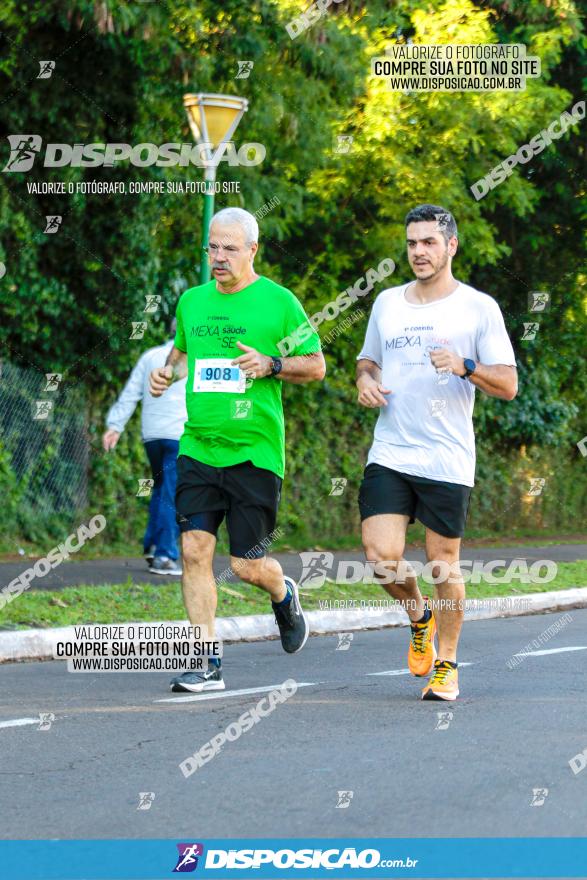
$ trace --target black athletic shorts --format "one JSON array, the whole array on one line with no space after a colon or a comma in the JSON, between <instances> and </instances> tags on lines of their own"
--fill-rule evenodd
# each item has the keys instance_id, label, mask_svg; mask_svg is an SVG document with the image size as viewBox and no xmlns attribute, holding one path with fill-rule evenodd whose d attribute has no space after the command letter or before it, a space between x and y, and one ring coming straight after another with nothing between
<instances>
[{"instance_id":1,"label":"black athletic shorts","mask_svg":"<svg viewBox=\"0 0 587 880\"><path fill-rule=\"evenodd\" d=\"M241 558L262 558L275 527L282 482L281 478L271 471L254 466L251 461L227 467L213 467L185 455L180 455L177 460L176 519L181 532L193 530L203 530L215 535L225 515L231 555Z\"/></svg>"},{"instance_id":2,"label":"black athletic shorts","mask_svg":"<svg viewBox=\"0 0 587 880\"><path fill-rule=\"evenodd\" d=\"M453 483L438 481L402 473L372 462L366 468L359 492L359 504L361 520L380 514L399 514L408 515L412 524L416 518L426 527L443 536L450 538L462 537L464 533L471 492L471 487Z\"/></svg>"}]
</instances>

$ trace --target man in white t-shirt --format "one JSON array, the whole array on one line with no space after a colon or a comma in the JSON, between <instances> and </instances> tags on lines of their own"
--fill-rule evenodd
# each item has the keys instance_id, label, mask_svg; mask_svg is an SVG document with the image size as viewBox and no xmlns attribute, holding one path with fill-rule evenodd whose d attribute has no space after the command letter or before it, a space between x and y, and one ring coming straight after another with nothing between
<instances>
[{"instance_id":1,"label":"man in white t-shirt","mask_svg":"<svg viewBox=\"0 0 587 880\"><path fill-rule=\"evenodd\" d=\"M357 368L358 402L366 407L381 408L359 495L363 544L368 561L379 564L375 571L387 592L402 603L412 621L408 665L414 676L432 675L422 694L422 699L453 700L459 695L456 651L464 614L464 585L459 566L459 553L475 471L475 442L472 419L476 387L490 395L511 401L518 393L515 357L499 306L492 297L454 279L450 265L459 245L454 217L440 206L420 205L409 212L406 218L408 259L416 281L380 292L373 307ZM426 528L426 551L440 600L432 604L421 595L414 572L402 561L407 525L417 518ZM438 653L433 641L438 627Z\"/></svg>"}]
</instances>

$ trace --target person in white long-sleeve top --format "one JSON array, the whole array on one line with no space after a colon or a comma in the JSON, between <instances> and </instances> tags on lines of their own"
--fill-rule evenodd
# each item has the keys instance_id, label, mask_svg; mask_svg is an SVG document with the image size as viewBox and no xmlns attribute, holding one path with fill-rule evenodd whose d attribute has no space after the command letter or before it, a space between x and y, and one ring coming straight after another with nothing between
<instances>
[{"instance_id":1,"label":"person in white long-sleeve top","mask_svg":"<svg viewBox=\"0 0 587 880\"><path fill-rule=\"evenodd\" d=\"M182 571L179 561L178 540L179 532L175 512L176 466L179 443L187 419L186 404L186 379L175 382L164 396L154 398L149 391L149 378L153 369L164 366L167 357L172 348L175 331L175 319L171 328L172 338L164 344L150 349L140 357L118 399L110 409L106 419L107 429L103 436L103 447L107 452L114 449L126 424L131 417L138 402L142 402L142 438L150 464L154 483L150 502L148 523L143 542L145 557L149 565L149 570L157 574L181 575Z\"/></svg>"}]
</instances>

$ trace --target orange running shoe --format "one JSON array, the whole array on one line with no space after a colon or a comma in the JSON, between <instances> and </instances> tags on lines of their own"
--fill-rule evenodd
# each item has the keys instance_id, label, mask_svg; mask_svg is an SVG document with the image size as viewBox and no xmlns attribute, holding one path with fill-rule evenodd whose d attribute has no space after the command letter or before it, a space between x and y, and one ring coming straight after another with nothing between
<instances>
[{"instance_id":1,"label":"orange running shoe","mask_svg":"<svg viewBox=\"0 0 587 880\"><path fill-rule=\"evenodd\" d=\"M436 622L432 612L429 620L424 623L411 623L411 639L408 654L408 664L410 672L414 675L420 677L428 675L432 670L437 654L434 644L434 639L436 631ZM425 608L429 608L429 597L423 596Z\"/></svg>"},{"instance_id":2,"label":"orange running shoe","mask_svg":"<svg viewBox=\"0 0 587 880\"><path fill-rule=\"evenodd\" d=\"M450 665L448 661L443 661L437 660L434 665L434 673L422 693L422 700L433 700L454 701L459 694L458 681L458 670Z\"/></svg>"}]
</instances>

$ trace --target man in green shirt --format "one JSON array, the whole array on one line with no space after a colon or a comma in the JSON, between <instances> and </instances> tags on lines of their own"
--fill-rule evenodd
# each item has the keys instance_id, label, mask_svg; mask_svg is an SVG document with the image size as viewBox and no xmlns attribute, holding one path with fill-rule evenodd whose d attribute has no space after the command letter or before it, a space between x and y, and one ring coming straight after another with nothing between
<instances>
[{"instance_id":1,"label":"man in green shirt","mask_svg":"<svg viewBox=\"0 0 587 880\"><path fill-rule=\"evenodd\" d=\"M258 247L258 225L253 215L236 207L219 211L211 221L208 253L213 281L185 291L178 304L176 337L165 366L151 372L151 394L161 396L173 381L187 376L186 399L188 418L180 443L177 470L176 511L182 538L184 603L191 623L206 628L206 638L213 639L217 596L212 565L218 527L226 516L232 570L243 580L269 592L284 651L294 653L302 649L308 635L308 624L300 605L297 584L285 575L277 561L264 555L275 525L285 465L285 436L281 392L282 380L298 384L324 379L325 365L318 336L296 297L287 289L256 273L253 263ZM196 692L225 689L220 660L210 659L207 671L182 673L171 681L172 690ZM304 339L288 357L281 357L279 343L293 334Z\"/></svg>"}]
</instances>

